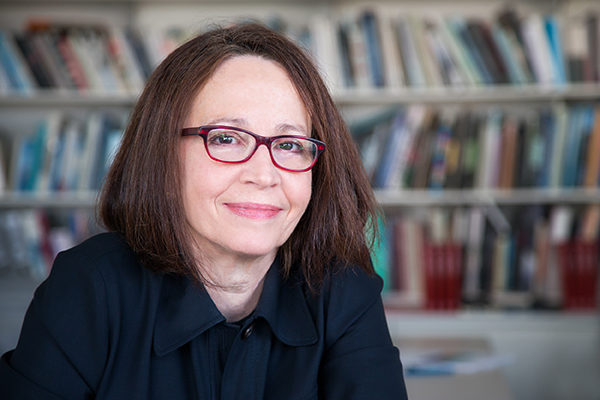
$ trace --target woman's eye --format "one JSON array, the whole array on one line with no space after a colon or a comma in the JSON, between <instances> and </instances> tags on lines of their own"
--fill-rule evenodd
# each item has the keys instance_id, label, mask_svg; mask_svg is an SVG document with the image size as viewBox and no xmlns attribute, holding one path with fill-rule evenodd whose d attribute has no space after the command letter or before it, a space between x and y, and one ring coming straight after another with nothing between
<instances>
[{"instance_id":1,"label":"woman's eye","mask_svg":"<svg viewBox=\"0 0 600 400\"><path fill-rule=\"evenodd\" d=\"M210 144L219 145L230 145L235 144L239 142L237 135L231 133L225 132L219 132L210 137Z\"/></svg>"},{"instance_id":2,"label":"woman's eye","mask_svg":"<svg viewBox=\"0 0 600 400\"><path fill-rule=\"evenodd\" d=\"M283 142L278 145L278 148L281 150L288 151L292 151L299 152L303 150L303 148L301 144L296 142L289 141L287 142Z\"/></svg>"},{"instance_id":3,"label":"woman's eye","mask_svg":"<svg viewBox=\"0 0 600 400\"><path fill-rule=\"evenodd\" d=\"M219 135L216 139L218 143L223 144L230 144L234 142L234 138L231 136L227 136L229 135L221 134L223 135Z\"/></svg>"}]
</instances>

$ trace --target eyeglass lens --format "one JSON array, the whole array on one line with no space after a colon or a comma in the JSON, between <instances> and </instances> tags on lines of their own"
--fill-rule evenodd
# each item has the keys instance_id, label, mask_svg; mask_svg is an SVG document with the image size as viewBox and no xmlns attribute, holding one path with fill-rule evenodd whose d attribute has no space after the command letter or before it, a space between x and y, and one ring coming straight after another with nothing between
<instances>
[{"instance_id":1,"label":"eyeglass lens","mask_svg":"<svg viewBox=\"0 0 600 400\"><path fill-rule=\"evenodd\" d=\"M253 136L245 132L226 129L212 129L207 136L206 141L208 151L211 157L221 161L232 162L237 162L245 160L249 157L256 147L256 141ZM286 169L295 170L303 170L311 166L317 156L317 145L309 140L295 137L283 137L275 140L271 143L270 152L273 159L277 165Z\"/></svg>"}]
</instances>

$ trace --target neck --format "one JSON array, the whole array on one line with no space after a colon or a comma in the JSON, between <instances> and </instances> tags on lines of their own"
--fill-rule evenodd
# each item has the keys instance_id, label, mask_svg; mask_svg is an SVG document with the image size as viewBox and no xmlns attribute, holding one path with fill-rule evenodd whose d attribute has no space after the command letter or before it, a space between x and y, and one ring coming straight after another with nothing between
<instances>
[{"instance_id":1,"label":"neck","mask_svg":"<svg viewBox=\"0 0 600 400\"><path fill-rule=\"evenodd\" d=\"M211 263L211 268L203 268L203 272L210 283L205 286L208 293L220 312L223 314L228 322L233 322L238 321L249 315L257 306L262 290L265 276L272 263L273 259L266 259L248 263L225 264L221 263L219 264Z\"/></svg>"}]
</instances>

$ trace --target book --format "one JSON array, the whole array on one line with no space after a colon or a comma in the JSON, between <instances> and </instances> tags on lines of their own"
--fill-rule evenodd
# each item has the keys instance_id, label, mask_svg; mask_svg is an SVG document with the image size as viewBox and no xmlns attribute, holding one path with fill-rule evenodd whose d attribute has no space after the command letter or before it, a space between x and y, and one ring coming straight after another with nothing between
<instances>
[{"instance_id":1,"label":"book","mask_svg":"<svg viewBox=\"0 0 600 400\"><path fill-rule=\"evenodd\" d=\"M422 63L414 36L408 18L405 16L400 16L395 19L396 34L398 46L400 50L401 58L406 76L407 85L413 87L422 87L427 85Z\"/></svg>"},{"instance_id":2,"label":"book","mask_svg":"<svg viewBox=\"0 0 600 400\"><path fill-rule=\"evenodd\" d=\"M382 278L384 285L382 291L387 292L392 284L390 267L391 263L391 252L393 252L392 244L390 242L390 226L386 225L383 215L380 215L377 222L378 232L368 232L366 233L369 238L373 235L375 235L374 245L371 251L371 258L375 272Z\"/></svg>"},{"instance_id":3,"label":"book","mask_svg":"<svg viewBox=\"0 0 600 400\"><path fill-rule=\"evenodd\" d=\"M480 276L480 267L482 264L482 249L485 221L483 211L480 207L474 207L469 210L469 233L466 244L466 258L464 268L462 287L462 297L464 302L471 303L478 301L481 295Z\"/></svg>"},{"instance_id":4,"label":"book","mask_svg":"<svg viewBox=\"0 0 600 400\"><path fill-rule=\"evenodd\" d=\"M42 172L44 148L48 131L48 125L47 121L42 121L37 124L36 130L32 133L20 136L14 143L14 159L12 167L11 189L17 192L24 191L29 192L37 189Z\"/></svg>"},{"instance_id":5,"label":"book","mask_svg":"<svg viewBox=\"0 0 600 400\"><path fill-rule=\"evenodd\" d=\"M518 122L514 115L507 115L503 122L501 132L501 146L500 169L498 181L498 187L506 189L513 187L515 182L515 176L517 172L517 165L516 161L517 157L518 135Z\"/></svg>"},{"instance_id":6,"label":"book","mask_svg":"<svg viewBox=\"0 0 600 400\"><path fill-rule=\"evenodd\" d=\"M450 22L447 18L442 18L438 20L438 25L440 29L441 39L445 44L447 49L455 63L465 85L480 85L483 81L483 80L473 60L470 56L467 49L455 30L451 29Z\"/></svg>"},{"instance_id":7,"label":"book","mask_svg":"<svg viewBox=\"0 0 600 400\"><path fill-rule=\"evenodd\" d=\"M550 54L555 73L556 83L559 84L565 84L568 80L563 49L563 39L561 33L560 24L555 16L551 15L544 16L545 29L549 44Z\"/></svg>"},{"instance_id":8,"label":"book","mask_svg":"<svg viewBox=\"0 0 600 400\"><path fill-rule=\"evenodd\" d=\"M473 29L469 30L468 22L464 18L456 17L448 19L450 28L462 42L478 72L484 85L494 84L494 78L488 68L489 68L484 59L484 57L475 40L472 33Z\"/></svg>"},{"instance_id":9,"label":"book","mask_svg":"<svg viewBox=\"0 0 600 400\"><path fill-rule=\"evenodd\" d=\"M535 82L535 75L532 63L531 55L528 51L527 45L524 36L521 18L517 14L514 8L509 7L500 11L496 19L497 23L505 33L507 38L511 44L513 52L525 74L528 82Z\"/></svg>"},{"instance_id":10,"label":"book","mask_svg":"<svg viewBox=\"0 0 600 400\"><path fill-rule=\"evenodd\" d=\"M497 84L503 84L508 83L508 78L504 62L501 58L496 44L493 40L488 23L482 19L470 19L466 21L464 34L470 38L475 47L471 50L478 53L478 57L482 64L482 68L486 70L490 78L490 83Z\"/></svg>"},{"instance_id":11,"label":"book","mask_svg":"<svg viewBox=\"0 0 600 400\"><path fill-rule=\"evenodd\" d=\"M524 84L528 83L528 79L522 65L517 46L514 39L509 32L497 24L493 24L491 27L491 34L498 47L499 52L506 65L508 81L513 84Z\"/></svg>"},{"instance_id":12,"label":"book","mask_svg":"<svg viewBox=\"0 0 600 400\"><path fill-rule=\"evenodd\" d=\"M593 113L593 123L590 134L586 151L585 169L584 167L585 174L583 178L583 186L588 187L597 187L600 180L600 108L595 105Z\"/></svg>"},{"instance_id":13,"label":"book","mask_svg":"<svg viewBox=\"0 0 600 400\"><path fill-rule=\"evenodd\" d=\"M391 17L383 13L379 13L379 25L382 50L384 77L385 75L385 86L391 88L398 88L406 85L406 80L402 57L395 35L394 28L394 23Z\"/></svg>"},{"instance_id":14,"label":"book","mask_svg":"<svg viewBox=\"0 0 600 400\"><path fill-rule=\"evenodd\" d=\"M502 121L503 115L501 111L497 110L490 110L487 114L483 128L480 133L480 147L481 155L477 179L477 186L481 188L493 188L497 186L498 173L499 169L500 151L501 137Z\"/></svg>"},{"instance_id":15,"label":"book","mask_svg":"<svg viewBox=\"0 0 600 400\"><path fill-rule=\"evenodd\" d=\"M552 55L545 28L544 23L541 16L537 13L533 13L524 19L522 25L524 41L529 55L536 80L539 84L546 85L554 84L560 82L558 71Z\"/></svg>"},{"instance_id":16,"label":"book","mask_svg":"<svg viewBox=\"0 0 600 400\"><path fill-rule=\"evenodd\" d=\"M371 86L378 87L382 87L385 85L387 78L384 71L384 64L381 39L380 34L380 22L377 14L371 10L367 9L359 16L359 21L365 38L366 56L369 67Z\"/></svg>"},{"instance_id":17,"label":"book","mask_svg":"<svg viewBox=\"0 0 600 400\"><path fill-rule=\"evenodd\" d=\"M335 89L352 86L352 82L348 81L353 75L353 71L344 71L343 68L349 67L349 51L347 39L343 39L337 36L342 34L341 30L342 28L341 24L335 24L329 15L315 14L308 23L308 29L311 33L310 46L310 51L329 89ZM143 45L135 33L130 31L126 31L129 40L133 42L133 47L143 71L147 77L151 70L151 63Z\"/></svg>"},{"instance_id":18,"label":"book","mask_svg":"<svg viewBox=\"0 0 600 400\"><path fill-rule=\"evenodd\" d=\"M389 155L385 162L389 162L389 166L384 166L389 172L384 183L383 187L399 189L402 186L410 158L411 151L414 145L416 136L420 131L420 127L426 115L426 107L418 105L409 106L403 119L395 121L391 128L390 146L387 150Z\"/></svg>"},{"instance_id":19,"label":"book","mask_svg":"<svg viewBox=\"0 0 600 400\"><path fill-rule=\"evenodd\" d=\"M446 181L449 165L449 158L455 158L450 161L457 165L456 159L459 155L449 154L455 149L451 147L453 132L451 131L455 116L450 110L444 110L440 116L439 123L434 134L433 145L431 157L429 184L429 188L434 189L443 189L446 185Z\"/></svg>"},{"instance_id":20,"label":"book","mask_svg":"<svg viewBox=\"0 0 600 400\"><path fill-rule=\"evenodd\" d=\"M93 146L93 148L86 150L93 155L88 161L87 171L89 175L85 176L87 190L98 191L101 187L105 176L118 149L123 132L124 122L120 115L111 113L102 113L99 117L98 124L93 127L94 131L87 132L95 137L89 140L86 146Z\"/></svg>"},{"instance_id":21,"label":"book","mask_svg":"<svg viewBox=\"0 0 600 400\"><path fill-rule=\"evenodd\" d=\"M13 40L13 35L4 30L0 30L0 62L5 75L8 79L8 87L13 91L20 93L31 93L33 89L33 83L28 68L20 53L17 49L17 45Z\"/></svg>"}]
</instances>

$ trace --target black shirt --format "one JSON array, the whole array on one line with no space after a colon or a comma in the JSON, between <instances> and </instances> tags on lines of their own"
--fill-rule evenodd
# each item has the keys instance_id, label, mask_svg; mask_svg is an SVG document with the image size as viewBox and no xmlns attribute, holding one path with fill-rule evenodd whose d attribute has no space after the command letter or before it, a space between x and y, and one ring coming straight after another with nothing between
<instances>
[{"instance_id":1,"label":"black shirt","mask_svg":"<svg viewBox=\"0 0 600 400\"><path fill-rule=\"evenodd\" d=\"M27 313L16 349L3 355L0 361L0 399L32 399L215 399L298 400L407 399L398 351L391 342L380 295L382 284L380 277L367 275L360 268L348 267L328 277L318 294L311 294L299 274L283 281L277 259L267 273L256 310L237 327L229 326L204 289L183 277L157 274L141 266L131 250L118 234L106 233L94 237L57 257L50 276L37 290Z\"/></svg>"}]
</instances>

